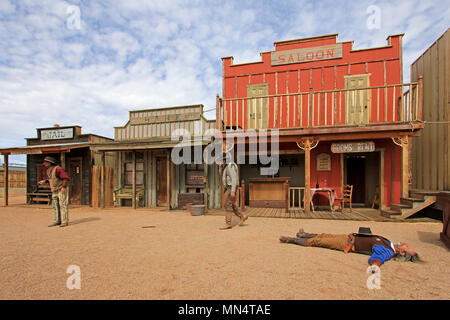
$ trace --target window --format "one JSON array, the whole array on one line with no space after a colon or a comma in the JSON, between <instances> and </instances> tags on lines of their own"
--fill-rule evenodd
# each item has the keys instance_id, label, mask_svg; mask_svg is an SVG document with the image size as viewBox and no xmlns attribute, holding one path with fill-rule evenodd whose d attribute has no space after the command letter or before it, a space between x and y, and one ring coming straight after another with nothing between
<instances>
[{"instance_id":1,"label":"window","mask_svg":"<svg viewBox=\"0 0 450 320\"><path fill-rule=\"evenodd\" d=\"M132 176L133 170L132 153L128 151L125 155L124 174L124 184L128 186L131 186L133 181L132 179L133 175ZM136 185L141 186L144 184L144 169L143 154L138 152L136 154Z\"/></svg>"}]
</instances>

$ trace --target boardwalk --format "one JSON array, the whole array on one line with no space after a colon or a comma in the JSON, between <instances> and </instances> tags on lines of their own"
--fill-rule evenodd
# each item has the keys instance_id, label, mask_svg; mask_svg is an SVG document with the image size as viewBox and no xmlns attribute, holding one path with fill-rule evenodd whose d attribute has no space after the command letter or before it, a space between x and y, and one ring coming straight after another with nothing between
<instances>
[{"instance_id":1,"label":"boardwalk","mask_svg":"<svg viewBox=\"0 0 450 320\"><path fill-rule=\"evenodd\" d=\"M367 221L390 222L435 222L436 220L421 216L408 218L409 219L393 218L386 218L380 215L379 210L368 208L353 208L351 213L347 208L342 212L338 211L332 212L328 210L317 210L308 214L302 210L292 210L288 212L282 208L255 208L245 207L245 213L251 217L278 218L309 219L345 220L358 221ZM205 214L210 215L224 215L224 211L222 210L211 209Z\"/></svg>"}]
</instances>

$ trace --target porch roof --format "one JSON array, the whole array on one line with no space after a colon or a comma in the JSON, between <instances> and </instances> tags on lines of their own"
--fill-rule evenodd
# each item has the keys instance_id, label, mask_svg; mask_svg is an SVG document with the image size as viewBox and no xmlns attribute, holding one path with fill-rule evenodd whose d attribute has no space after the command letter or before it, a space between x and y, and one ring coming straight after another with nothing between
<instances>
[{"instance_id":1,"label":"porch roof","mask_svg":"<svg viewBox=\"0 0 450 320\"><path fill-rule=\"evenodd\" d=\"M174 141L170 139L144 139L140 140L123 140L105 143L101 143L91 144L91 148L95 151L106 152L140 150L163 149L170 149L180 145L182 146L186 145L187 146L206 145L211 143L212 139L192 139L188 141L180 142L182 141Z\"/></svg>"},{"instance_id":2,"label":"porch roof","mask_svg":"<svg viewBox=\"0 0 450 320\"><path fill-rule=\"evenodd\" d=\"M0 149L0 154L5 155L33 154L53 153L55 152L68 151L79 148L89 147L91 144L87 142L74 142L72 143L65 143L53 144L37 145L25 146L5 148Z\"/></svg>"}]
</instances>

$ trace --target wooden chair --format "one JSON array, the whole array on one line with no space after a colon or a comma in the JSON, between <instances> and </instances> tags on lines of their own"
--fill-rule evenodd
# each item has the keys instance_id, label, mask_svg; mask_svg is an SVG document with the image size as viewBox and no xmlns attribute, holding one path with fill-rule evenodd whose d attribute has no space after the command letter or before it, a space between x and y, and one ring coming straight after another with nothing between
<instances>
[{"instance_id":1,"label":"wooden chair","mask_svg":"<svg viewBox=\"0 0 450 320\"><path fill-rule=\"evenodd\" d=\"M344 206L346 202L349 203L350 211L351 213L352 211L352 197L353 185L346 185L344 186L343 197L341 198L336 198L340 203L341 212L343 212Z\"/></svg>"}]
</instances>

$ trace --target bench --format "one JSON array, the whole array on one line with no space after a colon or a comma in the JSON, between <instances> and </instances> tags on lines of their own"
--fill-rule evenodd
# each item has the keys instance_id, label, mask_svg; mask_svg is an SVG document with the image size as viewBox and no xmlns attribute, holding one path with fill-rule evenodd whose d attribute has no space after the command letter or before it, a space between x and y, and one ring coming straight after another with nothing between
<instances>
[{"instance_id":1,"label":"bench","mask_svg":"<svg viewBox=\"0 0 450 320\"><path fill-rule=\"evenodd\" d=\"M113 193L113 197L114 205L117 206L123 206L123 200L132 200L132 188L127 186L128 187L122 187L114 190ZM141 187L140 188L136 188L136 205L140 207L144 207L144 189L145 188Z\"/></svg>"},{"instance_id":2,"label":"bench","mask_svg":"<svg viewBox=\"0 0 450 320\"><path fill-rule=\"evenodd\" d=\"M49 205L51 205L52 201L52 193L49 184L44 184L42 185L37 185L31 193L27 193L28 203L31 204L36 203L40 203L44 202L48 204Z\"/></svg>"}]
</instances>

